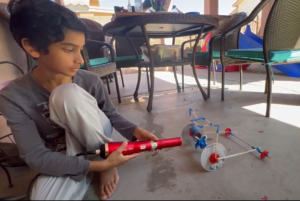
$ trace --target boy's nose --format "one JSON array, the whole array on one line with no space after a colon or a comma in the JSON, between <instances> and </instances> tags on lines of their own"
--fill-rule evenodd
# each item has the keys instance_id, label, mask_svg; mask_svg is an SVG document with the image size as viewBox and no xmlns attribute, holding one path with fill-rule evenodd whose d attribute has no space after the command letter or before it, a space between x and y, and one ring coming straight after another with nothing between
<instances>
[{"instance_id":1,"label":"boy's nose","mask_svg":"<svg viewBox=\"0 0 300 201\"><path fill-rule=\"evenodd\" d=\"M80 64L84 64L84 60L82 55L81 52L80 52L76 58L76 63Z\"/></svg>"}]
</instances>

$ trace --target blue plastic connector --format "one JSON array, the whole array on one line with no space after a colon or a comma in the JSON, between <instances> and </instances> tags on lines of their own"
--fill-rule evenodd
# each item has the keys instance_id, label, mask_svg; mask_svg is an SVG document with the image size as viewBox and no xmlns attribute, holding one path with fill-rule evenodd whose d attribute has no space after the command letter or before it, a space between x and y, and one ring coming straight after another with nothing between
<instances>
[{"instance_id":1,"label":"blue plastic connector","mask_svg":"<svg viewBox=\"0 0 300 201\"><path fill-rule=\"evenodd\" d=\"M205 118L201 117L199 118L190 120L193 122L196 122L200 120L207 120Z\"/></svg>"},{"instance_id":2,"label":"blue plastic connector","mask_svg":"<svg viewBox=\"0 0 300 201\"><path fill-rule=\"evenodd\" d=\"M201 139L197 139L197 141L195 145L195 149L197 149L199 146L202 150L203 149L207 147L206 139L207 141L207 136L203 136Z\"/></svg>"},{"instance_id":3,"label":"blue plastic connector","mask_svg":"<svg viewBox=\"0 0 300 201\"><path fill-rule=\"evenodd\" d=\"M214 125L218 128L217 129L216 133L219 133L220 126L218 125Z\"/></svg>"},{"instance_id":4,"label":"blue plastic connector","mask_svg":"<svg viewBox=\"0 0 300 201\"><path fill-rule=\"evenodd\" d=\"M256 149L256 147L252 147L254 150L255 148L257 152L261 154L262 154L261 150L257 147Z\"/></svg>"},{"instance_id":5,"label":"blue plastic connector","mask_svg":"<svg viewBox=\"0 0 300 201\"><path fill-rule=\"evenodd\" d=\"M198 125L199 128L202 129L205 127L202 125Z\"/></svg>"}]
</instances>

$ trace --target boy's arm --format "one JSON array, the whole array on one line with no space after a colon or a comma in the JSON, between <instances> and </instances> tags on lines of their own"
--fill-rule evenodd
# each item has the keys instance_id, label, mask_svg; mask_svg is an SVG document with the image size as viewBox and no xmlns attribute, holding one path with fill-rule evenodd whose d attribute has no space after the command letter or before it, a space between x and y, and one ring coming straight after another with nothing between
<instances>
[{"instance_id":1,"label":"boy's arm","mask_svg":"<svg viewBox=\"0 0 300 201\"><path fill-rule=\"evenodd\" d=\"M81 181L85 177L89 170L90 165L90 161L74 156L67 156L57 152L53 152L45 147L41 139L35 124L33 120L17 105L3 96L0 96L0 110L12 132L21 156L25 161L29 167L40 172L42 174L53 176L70 176L76 181Z\"/></svg>"},{"instance_id":2,"label":"boy's arm","mask_svg":"<svg viewBox=\"0 0 300 201\"><path fill-rule=\"evenodd\" d=\"M136 125L129 121L119 114L117 112L107 92L101 79L98 76L96 97L98 103L98 107L104 112L109 119L113 127L124 137L128 140L131 140L137 127Z\"/></svg>"}]
</instances>

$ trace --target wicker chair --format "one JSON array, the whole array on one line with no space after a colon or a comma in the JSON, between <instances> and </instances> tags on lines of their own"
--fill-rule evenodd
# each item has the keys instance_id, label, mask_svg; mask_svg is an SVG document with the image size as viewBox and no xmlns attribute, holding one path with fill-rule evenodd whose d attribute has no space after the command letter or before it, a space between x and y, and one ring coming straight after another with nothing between
<instances>
[{"instance_id":1,"label":"wicker chair","mask_svg":"<svg viewBox=\"0 0 300 201\"><path fill-rule=\"evenodd\" d=\"M212 60L214 64L216 60L220 61L222 56L225 56L220 53L221 48L220 37L221 34L235 26L247 18L247 14L243 12L238 13L234 14L229 18L221 21L219 26L216 30L212 32L210 41L209 42L209 52L200 52L196 53L196 65L209 66L208 75L208 82L207 95L209 99L210 97L210 90L211 76L211 72L210 67L212 62ZM236 31L226 38L226 44L228 49L233 49L239 48L239 37L240 29L237 29ZM190 41L185 41L182 45L182 49L184 49L185 44L196 40L188 40ZM213 66L213 71L214 83L215 81L215 69ZM182 73L183 78L182 76L183 88L184 86L184 73ZM242 74L242 69L240 65L240 71ZM192 54L188 54L189 57L192 57ZM239 77L242 79L242 76ZM184 70L183 68L182 66L182 70ZM241 84L242 80L240 80Z\"/></svg>"},{"instance_id":2,"label":"wicker chair","mask_svg":"<svg viewBox=\"0 0 300 201\"><path fill-rule=\"evenodd\" d=\"M7 9L7 4L5 3L0 3L0 18L5 20L8 24L9 23L10 17L9 13ZM32 58L29 54L25 52L27 60L27 70L29 70L34 67L37 66L37 61ZM14 65L21 70L21 69L14 64L10 62L13 66ZM8 63L7 61L4 62ZM24 74L23 70L22 73Z\"/></svg>"},{"instance_id":3,"label":"wicker chair","mask_svg":"<svg viewBox=\"0 0 300 201\"><path fill-rule=\"evenodd\" d=\"M103 34L103 29L102 25L94 21L89 19L81 18L81 19L86 25L90 33L88 39L96 41L104 42L109 43L109 41L112 47L115 41L116 57L116 67L120 74L122 82L122 86L125 87L123 75L122 68L134 67L138 61L135 56L135 54L131 47L128 50L129 42L126 38L114 38L111 40ZM96 43L86 43L86 47L88 54L90 60L98 59L100 62L101 58L108 57L107 50L106 46ZM139 47L145 43L145 40L135 39L134 38L133 42L136 48L140 49ZM106 76L108 92L110 93L110 87L108 81L108 76ZM141 56L141 51L140 54ZM139 82L138 85L139 87Z\"/></svg>"},{"instance_id":4,"label":"wicker chair","mask_svg":"<svg viewBox=\"0 0 300 201\"><path fill-rule=\"evenodd\" d=\"M118 102L121 103L121 99L120 94L118 80L116 70L117 72L116 66L115 59L115 52L111 45L107 43L99 41L91 40L88 39L85 46L82 51L82 55L84 60L84 64L80 67L83 69L87 70L96 74L100 76L101 77L105 77L111 74L114 74L116 87L118 99ZM99 50L102 48L108 48L110 51L111 58L103 57L104 58L91 59L90 61L88 52L86 46L88 46L90 43L99 45Z\"/></svg>"},{"instance_id":5,"label":"wicker chair","mask_svg":"<svg viewBox=\"0 0 300 201\"><path fill-rule=\"evenodd\" d=\"M117 58L116 59L117 69L120 69L120 73L122 68L135 67L137 63L143 60L142 52L140 48L142 46L146 43L145 39L141 39L137 38L131 39L125 37L121 38L120 37L116 38L113 38L111 42L111 43L115 42L115 46ZM134 99L138 101L138 92L140 84L141 76L141 68L138 68L138 77L136 89L134 93ZM148 91L150 91L149 78L149 74L148 67L146 67L146 75L147 79ZM123 84L122 82L123 86L124 88L124 82ZM132 47L133 48L128 48L128 47Z\"/></svg>"},{"instance_id":6,"label":"wicker chair","mask_svg":"<svg viewBox=\"0 0 300 201\"><path fill-rule=\"evenodd\" d=\"M236 64L247 64L255 62L262 62L266 68L266 82L267 102L266 117L270 117L270 113L272 97L272 84L271 65L298 63L300 62L300 28L299 24L300 18L300 5L298 1L292 0L275 0L272 8L268 17L263 38L263 48L259 49L232 49L225 52L227 44L225 38L237 30L254 20L257 15L270 0L265 0L260 2L247 19L242 22L233 28L222 34L221 39L222 43L221 48L222 46L221 52L223 56L222 61L223 66L222 73L222 100L224 100L224 66Z\"/></svg>"},{"instance_id":7,"label":"wicker chair","mask_svg":"<svg viewBox=\"0 0 300 201\"><path fill-rule=\"evenodd\" d=\"M5 3L0 3L0 15L1 19L3 19L8 22L10 17L7 9L7 4Z\"/></svg>"},{"instance_id":8,"label":"wicker chair","mask_svg":"<svg viewBox=\"0 0 300 201\"><path fill-rule=\"evenodd\" d=\"M8 182L8 187L12 189L13 185L11 177L9 172L7 168L20 167L26 167L27 165L23 159L19 157L19 151L15 143L11 137L12 137L12 133L7 135L0 138L0 167L3 169L6 174ZM11 142L1 142L3 140L7 138L10 139Z\"/></svg>"},{"instance_id":9,"label":"wicker chair","mask_svg":"<svg viewBox=\"0 0 300 201\"><path fill-rule=\"evenodd\" d=\"M2 137L0 137L0 166L4 171L7 177L9 189L10 188L14 187L13 186L12 180L8 169L6 168L17 167L22 167L27 166L23 159L20 158L18 149L14 141L11 137L12 137L12 134L9 134ZM13 63L8 61L0 61L0 65L5 64L10 64L18 69L23 76L24 72L20 67ZM0 84L0 91L11 82L12 81L7 81L5 82ZM11 141L9 142L3 142L4 139L8 139ZM0 111L0 116L2 116L1 112Z\"/></svg>"},{"instance_id":10,"label":"wicker chair","mask_svg":"<svg viewBox=\"0 0 300 201\"><path fill-rule=\"evenodd\" d=\"M87 39L109 43L110 38L104 35L102 30L103 28L101 24L97 22L90 19L82 18L80 18L82 22L84 22L87 27L89 31L88 37ZM107 48L104 47L106 46L99 46L99 44L89 43L87 45L86 43L87 52L88 50L89 59L94 59L106 57L108 56L108 52ZM111 75L105 76L105 77L107 85L108 93L111 94L109 82L113 82L112 80L113 74L109 74ZM99 48L101 48L101 51L99 51ZM122 76L121 77L123 80Z\"/></svg>"},{"instance_id":11,"label":"wicker chair","mask_svg":"<svg viewBox=\"0 0 300 201\"><path fill-rule=\"evenodd\" d=\"M17 167L22 167L27 166L23 159L20 158L18 149L14 142L12 138L12 134L8 134L0 138L0 166L4 171L6 174L9 186L9 188L12 188L13 186L12 180L10 174L8 170L8 168ZM7 4L3 3L0 3L0 19L4 19L8 24L9 22L10 16L7 10ZM37 66L37 61L32 58L29 54L25 53L26 54L27 62L27 71L36 66ZM12 62L10 61L0 61L0 65L5 64L10 64L15 67L20 71L21 75L23 75L27 72L25 72L18 66ZM10 81L6 81L5 83L1 83L0 86L0 90L6 86ZM12 142L4 142L5 139L8 139ZM1 112L0 115L2 115Z\"/></svg>"}]
</instances>

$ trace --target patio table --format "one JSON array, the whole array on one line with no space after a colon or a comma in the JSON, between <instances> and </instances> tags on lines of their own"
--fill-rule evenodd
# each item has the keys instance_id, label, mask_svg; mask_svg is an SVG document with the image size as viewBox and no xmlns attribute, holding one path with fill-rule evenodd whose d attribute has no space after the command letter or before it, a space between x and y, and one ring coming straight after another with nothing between
<instances>
[{"instance_id":1,"label":"patio table","mask_svg":"<svg viewBox=\"0 0 300 201\"><path fill-rule=\"evenodd\" d=\"M152 110L154 87L154 67L178 66L191 65L193 68L193 73L198 87L204 99L207 100L207 96L198 79L195 68L195 61L196 49L202 34L212 31L218 27L221 20L229 17L230 16L214 15L201 15L183 14L160 12L155 13L116 13L113 20L105 25L103 29L104 34L113 38L118 37L126 37L129 41L132 48L134 48L137 61L139 61L136 65L140 69L143 67L150 67L150 91L147 109L150 113ZM158 63L153 61L153 55L150 49L150 45L149 38L173 38L173 44L175 44L175 37L190 36L192 35L198 35L193 50L193 56L190 58L185 58L175 62L162 62ZM130 38L144 38L147 46L150 62L142 62ZM138 79L138 83L135 94L137 94L138 88L140 81L140 76ZM176 72L174 71L176 83L178 83ZM137 96L134 101L138 101Z\"/></svg>"}]
</instances>

